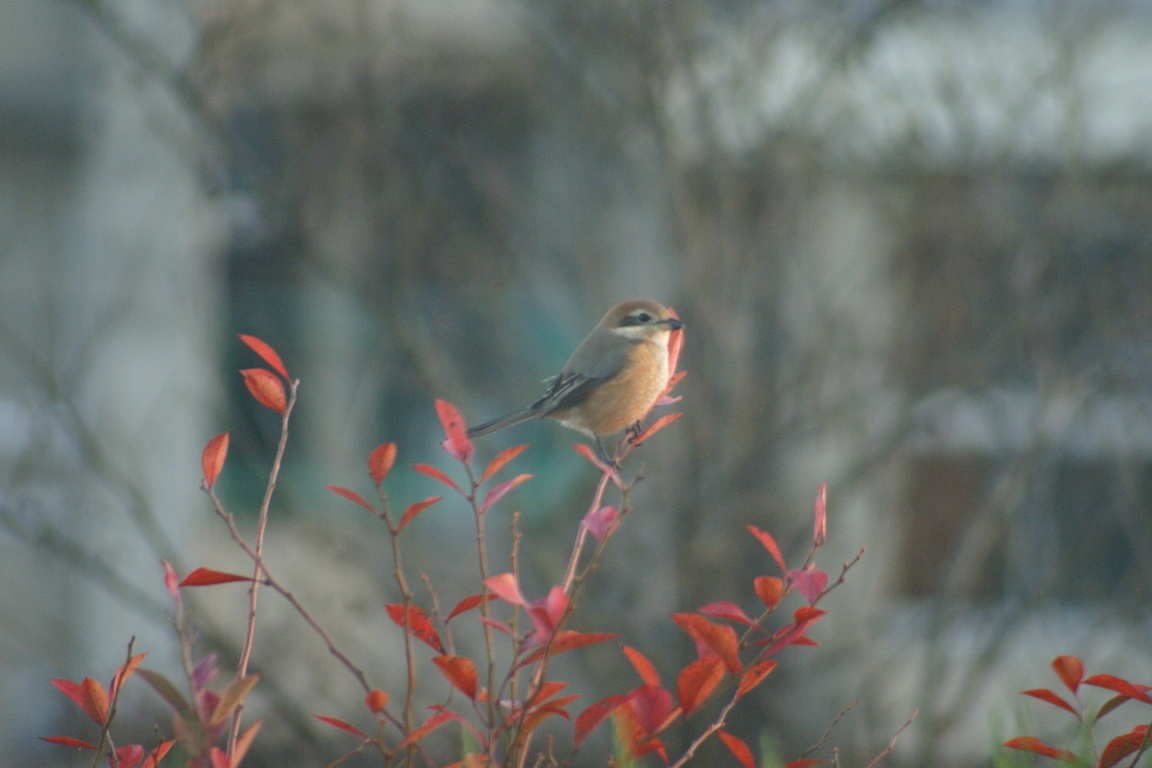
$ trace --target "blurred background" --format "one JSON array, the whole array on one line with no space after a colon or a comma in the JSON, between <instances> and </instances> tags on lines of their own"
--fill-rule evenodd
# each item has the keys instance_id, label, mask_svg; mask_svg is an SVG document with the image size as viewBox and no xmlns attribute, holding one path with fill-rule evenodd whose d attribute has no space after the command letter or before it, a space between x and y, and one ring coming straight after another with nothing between
<instances>
[{"instance_id":1,"label":"blurred background","mask_svg":"<svg viewBox=\"0 0 1152 768\"><path fill-rule=\"evenodd\" d=\"M110 677L133 635L149 666L176 673L178 657L159 560L226 570L245 566L199 488L199 450L216 432L233 434L220 492L249 530L278 433L275 415L251 403L235 370L259 364L234 335L250 332L275 346L303 385L268 540L269 565L383 689L401 691L400 636L380 607L396 599L384 530L324 484L371 491L363 460L376 444L398 441L401 455L387 489L398 507L443 490L405 467L427 461L448 469L432 399L449 398L475 423L531 402L609 305L642 296L673 305L687 324L683 418L631 457L645 475L626 523L582 600L579 629L614 632L651 655L667 681L695 652L667 615L721 599L754 606L750 580L775 568L743 526L772 530L793 564L807 552L816 487L828 483L830 541L819 562L830 571L868 548L812 633L821 647L785 651L779 670L736 711L730 726L772 765L797 757L854 701L828 738L845 766L866 764L917 709L886 765L959 767L1008 764L997 743L1024 733L1060 740L1059 714L1016 693L1057 683L1047 664L1058 653L1082 654L1090 669L1151 683L1152 553L1152 6L1141 0L760 0L6 0L0 4L0 704L0 763L69 766L67 750L35 739L53 733L93 736L49 678ZM265 676L251 710L267 721L248 766L325 765L355 745L309 716L328 713L365 725L360 690L301 621L267 592L252 662ZM535 423L479 440L481 460L522 441L534 444L515 466L534 475L489 518L495 562L506 562L511 511L522 512L522 569L530 598L558 580L596 476L569 448L577 434ZM409 527L411 573L427 572L444 606L475 590L474 531L465 506L446 499ZM243 636L243 588L194 593L198 651L233 660ZM636 685L616 652L595 650L563 659L585 703ZM139 682L123 704L121 742L170 727L158 698ZM574 764L605 765L606 727ZM698 765L735 765L730 755L705 751Z\"/></svg>"}]
</instances>

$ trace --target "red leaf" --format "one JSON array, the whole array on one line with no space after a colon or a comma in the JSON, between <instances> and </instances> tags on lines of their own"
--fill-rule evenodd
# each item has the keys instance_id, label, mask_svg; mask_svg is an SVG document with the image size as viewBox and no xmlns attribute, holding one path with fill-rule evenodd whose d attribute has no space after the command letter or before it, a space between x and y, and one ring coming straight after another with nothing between
<instances>
[{"instance_id":1,"label":"red leaf","mask_svg":"<svg viewBox=\"0 0 1152 768\"><path fill-rule=\"evenodd\" d=\"M446 622L450 621L456 616L474 608L480 604L483 599L483 595L479 594L475 594L461 600L450 613L447 617Z\"/></svg>"},{"instance_id":2,"label":"red leaf","mask_svg":"<svg viewBox=\"0 0 1152 768\"><path fill-rule=\"evenodd\" d=\"M413 519L419 514L426 509L439 501L441 497L437 496L432 496L420 502L415 503L409 506L403 514L397 527L397 533L401 530Z\"/></svg>"},{"instance_id":3,"label":"red leaf","mask_svg":"<svg viewBox=\"0 0 1152 768\"><path fill-rule=\"evenodd\" d=\"M801 760L791 761L782 768L810 768L808 767L822 764L827 761L817 759L799 759Z\"/></svg>"},{"instance_id":4,"label":"red leaf","mask_svg":"<svg viewBox=\"0 0 1152 768\"><path fill-rule=\"evenodd\" d=\"M225 461L229 443L229 433L225 432L218 435L209 440L202 452L202 458L203 484L205 489L211 489L214 485Z\"/></svg>"},{"instance_id":5,"label":"red leaf","mask_svg":"<svg viewBox=\"0 0 1152 768\"><path fill-rule=\"evenodd\" d=\"M1128 697L1121 695L1116 695L1102 705L1096 714L1097 721L1126 702L1131 701Z\"/></svg>"},{"instance_id":6,"label":"red leaf","mask_svg":"<svg viewBox=\"0 0 1152 768\"><path fill-rule=\"evenodd\" d=\"M756 764L752 753L747 744L740 739L722 730L717 732L720 739L734 756L736 757L745 768L756 768Z\"/></svg>"},{"instance_id":7,"label":"red leaf","mask_svg":"<svg viewBox=\"0 0 1152 768\"><path fill-rule=\"evenodd\" d=\"M746 525L747 530L755 536L761 544L770 554L783 572L787 571L781 552L774 538L766 532L759 529L755 526L750 525Z\"/></svg>"},{"instance_id":8,"label":"red leaf","mask_svg":"<svg viewBox=\"0 0 1152 768\"><path fill-rule=\"evenodd\" d=\"M496 596L511 604L524 608L528 608L528 603L521 591L516 576L509 572L490 577L483 581L483 585Z\"/></svg>"},{"instance_id":9,"label":"red leaf","mask_svg":"<svg viewBox=\"0 0 1152 768\"><path fill-rule=\"evenodd\" d=\"M408 632L442 654L446 652L442 642L427 612L416 606L409 606L406 613L404 604L387 604L386 610L390 618L400 627L405 627L405 615L407 615Z\"/></svg>"},{"instance_id":10,"label":"red leaf","mask_svg":"<svg viewBox=\"0 0 1152 768\"><path fill-rule=\"evenodd\" d=\"M432 658L433 662L448 681L470 699L475 701L477 690L477 673L475 665L472 660L461 656L441 655Z\"/></svg>"},{"instance_id":11,"label":"red leaf","mask_svg":"<svg viewBox=\"0 0 1152 768\"><path fill-rule=\"evenodd\" d=\"M352 725L338 718L320 715L313 715L313 717L329 725L357 736L363 739L367 740L371 738L359 729Z\"/></svg>"},{"instance_id":12,"label":"red leaf","mask_svg":"<svg viewBox=\"0 0 1152 768\"><path fill-rule=\"evenodd\" d=\"M155 768L168 752L176 742L176 739L163 742L154 748L149 754L144 763L143 768Z\"/></svg>"},{"instance_id":13,"label":"red leaf","mask_svg":"<svg viewBox=\"0 0 1152 768\"><path fill-rule=\"evenodd\" d=\"M261 368L240 370L247 388L257 402L281 414L285 413L287 406L286 395L282 381L269 371Z\"/></svg>"},{"instance_id":14,"label":"red leaf","mask_svg":"<svg viewBox=\"0 0 1152 768\"><path fill-rule=\"evenodd\" d=\"M628 696L620 695L615 695L596 702L584 709L576 719L574 727L574 747L578 748L585 738L622 704L628 700Z\"/></svg>"},{"instance_id":15,"label":"red leaf","mask_svg":"<svg viewBox=\"0 0 1152 768\"><path fill-rule=\"evenodd\" d=\"M435 404L437 413L447 438L441 445L450 455L463 464L470 463L473 451L473 447L467 436L467 429L465 420L456 407L444 399L436 399Z\"/></svg>"},{"instance_id":16,"label":"red leaf","mask_svg":"<svg viewBox=\"0 0 1152 768\"><path fill-rule=\"evenodd\" d=\"M1018 737L1005 742L1003 746L1010 748L1029 752L1069 762L1080 763L1079 758L1072 752L1051 747L1032 737Z\"/></svg>"},{"instance_id":17,"label":"red leaf","mask_svg":"<svg viewBox=\"0 0 1152 768\"><path fill-rule=\"evenodd\" d=\"M553 586L544 598L531 602L528 607L529 616L533 625L533 632L525 641L525 646L532 646L546 643L552 636L563 617L568 607L568 599L562 588L558 586Z\"/></svg>"},{"instance_id":18,"label":"red leaf","mask_svg":"<svg viewBox=\"0 0 1152 768\"><path fill-rule=\"evenodd\" d=\"M114 752L114 758L110 761L110 765L114 765L117 768L134 768L144 759L144 750L141 745L133 744L117 748Z\"/></svg>"},{"instance_id":19,"label":"red leaf","mask_svg":"<svg viewBox=\"0 0 1152 768\"><path fill-rule=\"evenodd\" d=\"M367 462L370 475L377 487L381 486L393 467L397 452L397 446L393 441L381 445L371 451Z\"/></svg>"},{"instance_id":20,"label":"red leaf","mask_svg":"<svg viewBox=\"0 0 1152 768\"><path fill-rule=\"evenodd\" d=\"M477 482L477 485L481 484L494 475L509 462L529 447L528 443L503 450L489 463Z\"/></svg>"},{"instance_id":21,"label":"red leaf","mask_svg":"<svg viewBox=\"0 0 1152 768\"><path fill-rule=\"evenodd\" d=\"M724 678L725 669L722 660L715 655L708 658L699 659L689 664L682 669L677 678L677 696L680 707L687 716L706 700Z\"/></svg>"},{"instance_id":22,"label":"red leaf","mask_svg":"<svg viewBox=\"0 0 1152 768\"><path fill-rule=\"evenodd\" d=\"M518 666L535 663L547 653L550 657L589 645L599 643L618 638L619 634L607 633L586 633L570 630L564 630L557 633L550 646L543 646L538 648L521 662Z\"/></svg>"},{"instance_id":23,"label":"red leaf","mask_svg":"<svg viewBox=\"0 0 1152 768\"><path fill-rule=\"evenodd\" d=\"M1144 691L1147 687L1134 685L1120 678L1110 675L1095 675L1082 681L1085 684L1108 689L1127 697L1151 704L1152 700Z\"/></svg>"},{"instance_id":24,"label":"red leaf","mask_svg":"<svg viewBox=\"0 0 1152 768\"><path fill-rule=\"evenodd\" d=\"M1032 689L1021 691L1021 693L1041 700L1066 710L1079 717L1079 713L1070 704L1050 690L1046 689Z\"/></svg>"},{"instance_id":25,"label":"red leaf","mask_svg":"<svg viewBox=\"0 0 1152 768\"><path fill-rule=\"evenodd\" d=\"M810 565L806 568L793 570L786 573L786 577L804 597L810 605L815 603L823 593L827 585L828 578L827 574Z\"/></svg>"},{"instance_id":26,"label":"red leaf","mask_svg":"<svg viewBox=\"0 0 1152 768\"><path fill-rule=\"evenodd\" d=\"M733 675L738 675L742 667L738 654L738 639L734 629L730 626L716 624L697 614L684 613L672 615L673 620L696 641L699 656L704 659L709 651L720 657Z\"/></svg>"},{"instance_id":27,"label":"red leaf","mask_svg":"<svg viewBox=\"0 0 1152 768\"><path fill-rule=\"evenodd\" d=\"M1079 685L1083 678L1084 670L1083 663L1078 657L1070 655L1057 656L1050 665L1064 684L1073 694L1077 692Z\"/></svg>"},{"instance_id":28,"label":"red leaf","mask_svg":"<svg viewBox=\"0 0 1152 768\"><path fill-rule=\"evenodd\" d=\"M633 444L638 445L642 443L669 424L683 416L683 413L672 413L662 416L642 432L633 440Z\"/></svg>"},{"instance_id":29,"label":"red leaf","mask_svg":"<svg viewBox=\"0 0 1152 768\"><path fill-rule=\"evenodd\" d=\"M802 606L794 611L794 621L798 624L809 624L817 620L827 613L824 610L809 606Z\"/></svg>"},{"instance_id":30,"label":"red leaf","mask_svg":"<svg viewBox=\"0 0 1152 768\"><path fill-rule=\"evenodd\" d=\"M109 687L109 696L114 699L116 698L122 685L132 674L148 653L143 653L132 657L120 666L113 678Z\"/></svg>"},{"instance_id":31,"label":"red leaf","mask_svg":"<svg viewBox=\"0 0 1152 768\"><path fill-rule=\"evenodd\" d=\"M784 590L784 584L783 580L777 577L761 576L755 578L753 582L754 591L759 598L768 608L773 609L777 605Z\"/></svg>"},{"instance_id":32,"label":"red leaf","mask_svg":"<svg viewBox=\"0 0 1152 768\"><path fill-rule=\"evenodd\" d=\"M214 746L209 749L209 756L211 768L235 768L232 764L231 760L223 749Z\"/></svg>"},{"instance_id":33,"label":"red leaf","mask_svg":"<svg viewBox=\"0 0 1152 768\"><path fill-rule=\"evenodd\" d=\"M1116 737L1109 742L1100 756L1097 768L1111 768L1125 758L1140 749L1144 742L1148 729L1147 725L1139 725L1130 732Z\"/></svg>"},{"instance_id":34,"label":"red leaf","mask_svg":"<svg viewBox=\"0 0 1152 768\"><path fill-rule=\"evenodd\" d=\"M196 587L243 581L252 581L252 577L221 572L205 568L197 568L186 576L180 583L179 587Z\"/></svg>"},{"instance_id":35,"label":"red leaf","mask_svg":"<svg viewBox=\"0 0 1152 768\"><path fill-rule=\"evenodd\" d=\"M672 710L672 694L661 686L643 685L630 692L628 699L628 705L637 722L644 736L648 736L658 732L665 723Z\"/></svg>"},{"instance_id":36,"label":"red leaf","mask_svg":"<svg viewBox=\"0 0 1152 768\"><path fill-rule=\"evenodd\" d=\"M494 504L509 491L516 486L532 478L532 474L520 474L514 478L498 485L494 487L487 493L479 511L482 515Z\"/></svg>"},{"instance_id":37,"label":"red leaf","mask_svg":"<svg viewBox=\"0 0 1152 768\"><path fill-rule=\"evenodd\" d=\"M270 366L278 373L286 379L291 379L280 357L271 346L254 336L239 334L239 338L254 351Z\"/></svg>"},{"instance_id":38,"label":"red leaf","mask_svg":"<svg viewBox=\"0 0 1152 768\"><path fill-rule=\"evenodd\" d=\"M814 546L818 547L824 544L826 540L826 486L823 482L819 487L818 492L814 506L814 525L813 540Z\"/></svg>"},{"instance_id":39,"label":"red leaf","mask_svg":"<svg viewBox=\"0 0 1152 768\"><path fill-rule=\"evenodd\" d=\"M458 718L459 716L451 712L443 712L434 715L427 720L418 728L412 732L395 747L393 754L397 754L408 746L417 742L430 732L450 721Z\"/></svg>"},{"instance_id":40,"label":"red leaf","mask_svg":"<svg viewBox=\"0 0 1152 768\"><path fill-rule=\"evenodd\" d=\"M66 746L84 749L97 750L96 745L74 738L66 736L50 736L48 737L40 737L41 740Z\"/></svg>"},{"instance_id":41,"label":"red leaf","mask_svg":"<svg viewBox=\"0 0 1152 768\"><path fill-rule=\"evenodd\" d=\"M326 489L333 492L362 507L371 514L376 515L378 514L372 505L359 494L349 489L334 485L326 485Z\"/></svg>"},{"instance_id":42,"label":"red leaf","mask_svg":"<svg viewBox=\"0 0 1152 768\"><path fill-rule=\"evenodd\" d=\"M761 683L766 677L777 665L777 661L767 660L762 660L746 670L741 676L736 695L737 699L741 698Z\"/></svg>"},{"instance_id":43,"label":"red leaf","mask_svg":"<svg viewBox=\"0 0 1152 768\"><path fill-rule=\"evenodd\" d=\"M435 479L445 484L454 490L459 494L463 495L463 492L459 486L445 474L435 467L425 464L414 464L412 469Z\"/></svg>"},{"instance_id":44,"label":"red leaf","mask_svg":"<svg viewBox=\"0 0 1152 768\"><path fill-rule=\"evenodd\" d=\"M670 377L675 375L679 357L683 347L684 341L683 327L670 332L667 345L668 353L668 369ZM669 316L675 319L680 319L672 307L668 307ZM674 386L674 382L670 382L667 388L666 392Z\"/></svg>"},{"instance_id":45,"label":"red leaf","mask_svg":"<svg viewBox=\"0 0 1152 768\"><path fill-rule=\"evenodd\" d=\"M612 506L602 506L596 510L588 513L581 522L581 527L587 529L597 541L602 543L607 536L613 529L616 522L619 518L618 510Z\"/></svg>"},{"instance_id":46,"label":"red leaf","mask_svg":"<svg viewBox=\"0 0 1152 768\"><path fill-rule=\"evenodd\" d=\"M754 624L753 620L749 618L741 608L733 603L729 602L715 602L706 605L698 609L698 613L715 618L730 620L745 625L750 626Z\"/></svg>"},{"instance_id":47,"label":"red leaf","mask_svg":"<svg viewBox=\"0 0 1152 768\"><path fill-rule=\"evenodd\" d=\"M367 707L374 713L380 713L386 708L389 700L389 696L386 692L379 689L373 689L367 693L364 700Z\"/></svg>"},{"instance_id":48,"label":"red leaf","mask_svg":"<svg viewBox=\"0 0 1152 768\"><path fill-rule=\"evenodd\" d=\"M629 646L624 645L622 649L625 654L644 683L649 685L660 686L660 678L653 664L639 651Z\"/></svg>"}]
</instances>

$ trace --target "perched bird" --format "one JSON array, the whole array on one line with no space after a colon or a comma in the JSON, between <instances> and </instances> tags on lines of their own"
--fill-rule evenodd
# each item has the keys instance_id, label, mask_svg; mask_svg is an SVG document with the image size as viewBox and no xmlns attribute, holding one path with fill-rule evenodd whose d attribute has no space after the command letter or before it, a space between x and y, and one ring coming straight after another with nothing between
<instances>
[{"instance_id":1,"label":"perched bird","mask_svg":"<svg viewBox=\"0 0 1152 768\"><path fill-rule=\"evenodd\" d=\"M548 417L594 438L601 457L609 458L599 438L621 431L642 419L665 391L669 377L668 362L669 333L682 327L682 322L671 315L665 306L650 300L630 300L614 306L576 349L544 395L530 406L469 429L468 437L477 437L536 417Z\"/></svg>"}]
</instances>

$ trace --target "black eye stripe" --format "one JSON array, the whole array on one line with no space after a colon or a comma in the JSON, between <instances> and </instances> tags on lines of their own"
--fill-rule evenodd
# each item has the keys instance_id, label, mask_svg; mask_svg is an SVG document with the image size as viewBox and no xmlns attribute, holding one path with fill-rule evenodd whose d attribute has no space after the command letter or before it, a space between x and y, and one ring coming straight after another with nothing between
<instances>
[{"instance_id":1,"label":"black eye stripe","mask_svg":"<svg viewBox=\"0 0 1152 768\"><path fill-rule=\"evenodd\" d=\"M634 326L648 324L652 322L654 318L650 313L643 311L631 314L624 317L621 321L620 326Z\"/></svg>"}]
</instances>

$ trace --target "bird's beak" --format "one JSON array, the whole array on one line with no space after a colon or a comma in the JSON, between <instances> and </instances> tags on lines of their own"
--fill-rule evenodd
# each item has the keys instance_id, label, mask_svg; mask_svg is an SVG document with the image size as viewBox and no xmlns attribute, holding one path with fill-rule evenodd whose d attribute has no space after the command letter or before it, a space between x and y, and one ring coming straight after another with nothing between
<instances>
[{"instance_id":1,"label":"bird's beak","mask_svg":"<svg viewBox=\"0 0 1152 768\"><path fill-rule=\"evenodd\" d=\"M683 322L675 318L668 318L661 321L661 323L667 327L671 331L679 330L684 326Z\"/></svg>"}]
</instances>

